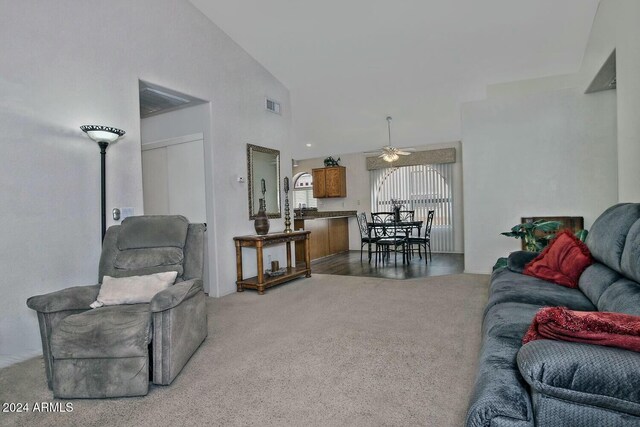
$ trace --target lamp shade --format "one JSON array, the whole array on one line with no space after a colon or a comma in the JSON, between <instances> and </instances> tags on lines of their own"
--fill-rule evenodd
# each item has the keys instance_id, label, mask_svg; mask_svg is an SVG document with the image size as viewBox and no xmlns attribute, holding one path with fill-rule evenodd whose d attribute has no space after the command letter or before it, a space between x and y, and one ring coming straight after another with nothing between
<instances>
[{"instance_id":1,"label":"lamp shade","mask_svg":"<svg viewBox=\"0 0 640 427\"><path fill-rule=\"evenodd\" d=\"M79 127L83 131L93 140L97 142L101 142L112 143L125 134L125 131L117 128L99 125L84 125Z\"/></svg>"},{"instance_id":2,"label":"lamp shade","mask_svg":"<svg viewBox=\"0 0 640 427\"><path fill-rule=\"evenodd\" d=\"M384 161L391 162L398 160L399 159L399 155L394 153L386 153L380 156Z\"/></svg>"}]
</instances>

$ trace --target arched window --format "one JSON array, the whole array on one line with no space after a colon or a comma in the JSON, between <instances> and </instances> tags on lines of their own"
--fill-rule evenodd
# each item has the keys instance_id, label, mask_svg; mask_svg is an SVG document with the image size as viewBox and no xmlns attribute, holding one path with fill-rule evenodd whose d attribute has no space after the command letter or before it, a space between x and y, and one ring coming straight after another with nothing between
<instances>
[{"instance_id":1,"label":"arched window","mask_svg":"<svg viewBox=\"0 0 640 427\"><path fill-rule=\"evenodd\" d=\"M313 178L311 174L307 172L303 172L293 176L293 208L298 209L304 206L308 208L317 207L317 199L313 198Z\"/></svg>"},{"instance_id":2,"label":"arched window","mask_svg":"<svg viewBox=\"0 0 640 427\"><path fill-rule=\"evenodd\" d=\"M453 187L452 183L453 171L452 164L433 164L371 170L371 180L372 212L381 211L389 212L393 210L391 199L398 199L403 206L403 210L415 210L414 216L416 220L426 220L429 209L435 211L431 236L432 249L436 252L454 252L453 206Z\"/></svg>"}]
</instances>

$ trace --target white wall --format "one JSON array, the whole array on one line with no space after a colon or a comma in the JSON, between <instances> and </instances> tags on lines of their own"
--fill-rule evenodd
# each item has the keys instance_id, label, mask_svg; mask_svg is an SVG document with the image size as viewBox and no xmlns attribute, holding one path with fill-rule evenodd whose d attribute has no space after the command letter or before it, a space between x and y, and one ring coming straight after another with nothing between
<instances>
[{"instance_id":1,"label":"white wall","mask_svg":"<svg viewBox=\"0 0 640 427\"><path fill-rule=\"evenodd\" d=\"M363 211L369 214L371 210L370 172L366 168L366 155L362 153L342 154L335 154L331 153L323 157L301 160L297 161L298 166L293 169L294 174L306 171L310 174L312 169L324 167L323 159L330 155L335 158L340 158L340 165L346 167L347 183L347 198L334 198L318 199L318 210L323 211L350 210ZM454 166L454 225L456 232L454 250L460 253L464 252L463 204L462 159L461 146L460 142L453 142L419 146L415 146L416 150L424 150L456 147L457 162ZM352 218L349 223L349 245L351 250L360 250L360 235L357 224L356 219Z\"/></svg>"},{"instance_id":2,"label":"white wall","mask_svg":"<svg viewBox=\"0 0 640 427\"><path fill-rule=\"evenodd\" d=\"M248 219L246 186L236 182L237 175L246 175L246 142L282 150L282 159L290 159L290 106L288 90L186 0L86 1L59 0L51 3L30 0L3 3L0 19L0 128L0 233L3 243L0 255L0 269L3 273L0 303L0 367L41 352L36 315L25 306L26 298L73 285L96 283L100 250L100 173L98 147L79 130L79 125L96 123L119 127L127 131L126 137L109 148L107 158L107 207L132 206L137 214L142 212L141 160L138 78L211 101L211 178L215 220L208 226L215 236L217 268L211 293L218 296L235 291L235 255L232 236L253 233L253 224ZM282 102L282 116L264 111L265 95ZM291 172L283 160L283 176ZM275 220L276 226L284 228L283 221Z\"/></svg>"},{"instance_id":3,"label":"white wall","mask_svg":"<svg viewBox=\"0 0 640 427\"><path fill-rule=\"evenodd\" d=\"M618 198L620 202L640 202L640 169L637 164L640 157L640 121L639 117L640 107L640 2L636 0L601 0L594 22L579 75L581 79L581 86L585 90L612 51L616 49L617 100Z\"/></svg>"},{"instance_id":4,"label":"white wall","mask_svg":"<svg viewBox=\"0 0 640 427\"><path fill-rule=\"evenodd\" d=\"M617 202L616 104L615 90L585 95L582 89L563 89L518 97L501 97L464 104L462 111L463 137L465 249L465 271L471 273L487 273L498 258L520 248L520 241L499 235L519 222L523 216L584 216L587 230L602 210Z\"/></svg>"},{"instance_id":5,"label":"white wall","mask_svg":"<svg viewBox=\"0 0 640 427\"><path fill-rule=\"evenodd\" d=\"M591 31L580 70L575 75L555 76L529 81L501 84L488 88L489 100L463 105L463 140L465 167L466 271L486 271L496 258L519 248L518 242L495 235L505 229L504 225L516 223L521 215L567 214L585 215L587 229L603 209L616 202L640 202L640 169L636 166L640 155L640 50L637 45L640 38L640 3L636 0L601 0ZM617 89L592 95L582 95L614 49L616 49ZM527 173L531 177L524 181L514 165L522 161L518 158L534 149L539 153L549 153L552 148L562 153L560 157L545 156L541 168ZM532 201L546 196L540 188L547 173L552 177L551 203L540 204ZM498 184L500 190L486 198L476 189ZM598 159L597 163L575 165L577 158L582 162L585 157ZM552 92L552 90L571 86L577 89ZM512 198L510 203L502 202L504 194ZM533 183L535 197L528 197L531 191ZM492 212L501 219L499 225ZM501 155L498 161L490 157Z\"/></svg>"}]
</instances>

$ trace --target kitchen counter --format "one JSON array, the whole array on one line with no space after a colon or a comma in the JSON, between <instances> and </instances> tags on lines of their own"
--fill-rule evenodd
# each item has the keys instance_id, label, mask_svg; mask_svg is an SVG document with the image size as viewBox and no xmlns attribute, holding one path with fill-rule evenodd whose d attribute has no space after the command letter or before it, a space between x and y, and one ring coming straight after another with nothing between
<instances>
[{"instance_id":1,"label":"kitchen counter","mask_svg":"<svg viewBox=\"0 0 640 427\"><path fill-rule=\"evenodd\" d=\"M295 208L294 212L295 214L294 219L298 220L301 219L313 219L332 218L355 217L357 216L357 211L353 210L337 211L316 211L312 210L304 211L304 215L299 215L299 210Z\"/></svg>"},{"instance_id":2,"label":"kitchen counter","mask_svg":"<svg viewBox=\"0 0 640 427\"><path fill-rule=\"evenodd\" d=\"M312 210L304 212L304 216L296 216L294 219L294 230L303 230L312 232L309 238L310 250L310 257L312 260L347 251L349 250L349 218L357 215L357 211L315 211ZM296 244L296 260L302 259L304 248L298 241Z\"/></svg>"}]
</instances>

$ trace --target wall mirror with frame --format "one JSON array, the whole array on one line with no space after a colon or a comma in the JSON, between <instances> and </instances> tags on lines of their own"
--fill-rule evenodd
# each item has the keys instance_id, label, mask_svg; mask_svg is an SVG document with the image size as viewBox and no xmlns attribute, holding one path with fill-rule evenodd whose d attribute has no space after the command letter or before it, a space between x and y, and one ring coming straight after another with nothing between
<instances>
[{"instance_id":1,"label":"wall mirror with frame","mask_svg":"<svg viewBox=\"0 0 640 427\"><path fill-rule=\"evenodd\" d=\"M280 151L247 143L248 190L249 210L249 215L250 219L254 219L260 208L260 199L264 200L266 214L270 218L281 218L281 213L280 202L281 198L280 189Z\"/></svg>"}]
</instances>

